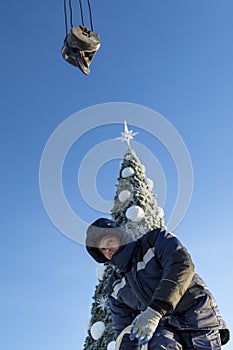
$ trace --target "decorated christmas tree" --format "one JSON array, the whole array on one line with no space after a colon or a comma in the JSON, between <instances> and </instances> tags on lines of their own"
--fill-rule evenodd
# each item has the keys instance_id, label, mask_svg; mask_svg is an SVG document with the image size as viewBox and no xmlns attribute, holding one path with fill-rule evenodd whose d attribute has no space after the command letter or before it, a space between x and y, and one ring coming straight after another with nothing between
<instances>
[{"instance_id":1,"label":"decorated christmas tree","mask_svg":"<svg viewBox=\"0 0 233 350\"><path fill-rule=\"evenodd\" d=\"M111 218L124 227L134 240L138 239L147 232L157 227L164 227L163 209L158 206L153 189L153 181L146 177L146 169L130 146L130 140L137 134L129 130L125 121L125 130L118 139L127 142L128 148L121 163L116 192L114 200L114 205L111 211ZM91 317L87 336L84 345L84 350L115 350L114 331L107 299L106 287L113 268L110 264L102 264L97 267L97 277L99 282L95 289L91 312Z\"/></svg>"}]
</instances>

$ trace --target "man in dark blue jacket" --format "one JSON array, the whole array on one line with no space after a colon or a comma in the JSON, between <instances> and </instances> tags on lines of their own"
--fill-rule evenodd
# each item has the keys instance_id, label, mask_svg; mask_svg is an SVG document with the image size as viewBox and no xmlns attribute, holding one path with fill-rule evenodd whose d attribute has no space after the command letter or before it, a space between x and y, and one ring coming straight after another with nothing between
<instances>
[{"instance_id":1,"label":"man in dark blue jacket","mask_svg":"<svg viewBox=\"0 0 233 350\"><path fill-rule=\"evenodd\" d=\"M109 280L107 290L114 328L117 337L124 328L132 324L132 330L130 336L124 335L120 350L139 350L141 345L148 343L148 350L188 350L192 349L201 350L220 350L222 345L229 341L229 332L213 297L204 282L194 270L194 265L188 252L175 235L163 229L159 228L150 231L136 241L132 241L126 231L115 222L101 217L91 224L87 230L86 247L90 255L99 263L109 262L115 266L115 270Z\"/></svg>"}]
</instances>

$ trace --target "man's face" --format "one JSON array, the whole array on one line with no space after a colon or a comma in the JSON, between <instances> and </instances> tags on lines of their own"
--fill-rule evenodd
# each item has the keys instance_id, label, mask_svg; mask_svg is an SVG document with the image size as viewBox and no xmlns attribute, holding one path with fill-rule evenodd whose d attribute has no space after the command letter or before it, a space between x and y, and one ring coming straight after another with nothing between
<instances>
[{"instance_id":1,"label":"man's face","mask_svg":"<svg viewBox=\"0 0 233 350\"><path fill-rule=\"evenodd\" d=\"M103 255L109 260L111 260L112 257L120 247L120 240L119 238L115 236L108 235L104 237L103 237L99 243L98 248Z\"/></svg>"}]
</instances>

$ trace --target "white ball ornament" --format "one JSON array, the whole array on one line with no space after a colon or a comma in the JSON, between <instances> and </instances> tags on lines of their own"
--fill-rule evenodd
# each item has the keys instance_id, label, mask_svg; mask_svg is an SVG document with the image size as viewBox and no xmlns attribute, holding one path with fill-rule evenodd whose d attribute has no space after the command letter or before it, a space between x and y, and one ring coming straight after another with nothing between
<instances>
[{"instance_id":1,"label":"white ball ornament","mask_svg":"<svg viewBox=\"0 0 233 350\"><path fill-rule=\"evenodd\" d=\"M141 207L137 206L131 206L131 207L127 209L126 214L127 219L128 219L134 222L140 222L145 216L144 210Z\"/></svg>"},{"instance_id":2,"label":"white ball ornament","mask_svg":"<svg viewBox=\"0 0 233 350\"><path fill-rule=\"evenodd\" d=\"M145 174L146 170L145 166L142 164L141 165L141 169L143 174Z\"/></svg>"},{"instance_id":3,"label":"white ball ornament","mask_svg":"<svg viewBox=\"0 0 233 350\"><path fill-rule=\"evenodd\" d=\"M153 180L148 178L147 179L147 184L150 190L152 190L154 186Z\"/></svg>"},{"instance_id":4,"label":"white ball ornament","mask_svg":"<svg viewBox=\"0 0 233 350\"><path fill-rule=\"evenodd\" d=\"M159 207L158 208L158 216L162 218L164 217L164 212L163 208Z\"/></svg>"},{"instance_id":5,"label":"white ball ornament","mask_svg":"<svg viewBox=\"0 0 233 350\"><path fill-rule=\"evenodd\" d=\"M123 169L122 172L122 177L125 178L129 177L133 175L134 175L134 169L130 167L127 167Z\"/></svg>"},{"instance_id":6,"label":"white ball ornament","mask_svg":"<svg viewBox=\"0 0 233 350\"><path fill-rule=\"evenodd\" d=\"M107 350L115 350L116 346L116 342L115 341L111 341L107 346Z\"/></svg>"},{"instance_id":7,"label":"white ball ornament","mask_svg":"<svg viewBox=\"0 0 233 350\"><path fill-rule=\"evenodd\" d=\"M92 338L95 340L96 340L100 339L103 334L105 330L105 325L103 321L99 321L95 322L92 326L90 330Z\"/></svg>"},{"instance_id":8,"label":"white ball ornament","mask_svg":"<svg viewBox=\"0 0 233 350\"><path fill-rule=\"evenodd\" d=\"M99 280L102 281L103 279L104 274L106 267L104 264L99 264L96 269L96 275Z\"/></svg>"},{"instance_id":9,"label":"white ball ornament","mask_svg":"<svg viewBox=\"0 0 233 350\"><path fill-rule=\"evenodd\" d=\"M131 194L131 192L127 190L124 190L120 192L118 196L118 197L120 201L121 202L123 203L124 202L128 199L130 198Z\"/></svg>"}]
</instances>

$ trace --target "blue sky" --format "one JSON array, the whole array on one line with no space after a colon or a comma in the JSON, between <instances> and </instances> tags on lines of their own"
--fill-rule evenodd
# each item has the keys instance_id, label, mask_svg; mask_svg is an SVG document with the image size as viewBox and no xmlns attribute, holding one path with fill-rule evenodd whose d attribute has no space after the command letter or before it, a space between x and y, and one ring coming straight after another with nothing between
<instances>
[{"instance_id":1,"label":"blue sky","mask_svg":"<svg viewBox=\"0 0 233 350\"><path fill-rule=\"evenodd\" d=\"M50 136L67 118L84 109L96 105L112 102L121 102L141 105L158 112L176 129L183 139L191 157L194 174L194 185L192 199L186 215L175 231L191 252L197 270L209 285L230 328L233 326L232 319L232 166L233 63L232 24L233 4L231 0L177 0L135 1L92 1L94 28L100 35L102 44L92 63L90 76L85 76L77 69L64 62L60 52L65 33L62 1L18 1L2 2L0 8L2 41L0 74L1 94L1 172L2 196L1 242L0 319L1 327L0 347L7 350L42 350L81 349L86 335L85 328L90 315L91 299L97 279L95 271L96 265L87 254L83 246L72 241L59 232L45 211L40 194L39 181L39 169L43 150ZM122 125L111 124L90 130L72 145L65 161L63 170L64 192L75 213L88 222L100 215L82 201L78 187L77 174L81 160L95 145L120 135L126 115L121 115ZM152 151L158 159L165 174L167 186L167 197L164 205L165 219L170 215L177 191L177 176L175 166L165 147L156 139L139 129L131 127L141 133L134 139ZM101 196L108 202L114 197L119 168L119 158L102 165L96 177L96 185ZM123 156L126 146L119 141L119 153ZM80 24L77 5L75 24ZM156 187L156 175L152 170L149 176L153 178ZM143 152L138 155L143 164L144 160ZM87 122L81 118L80 128ZM231 342L223 348L230 350ZM147 169L151 166L145 163Z\"/></svg>"}]
</instances>

